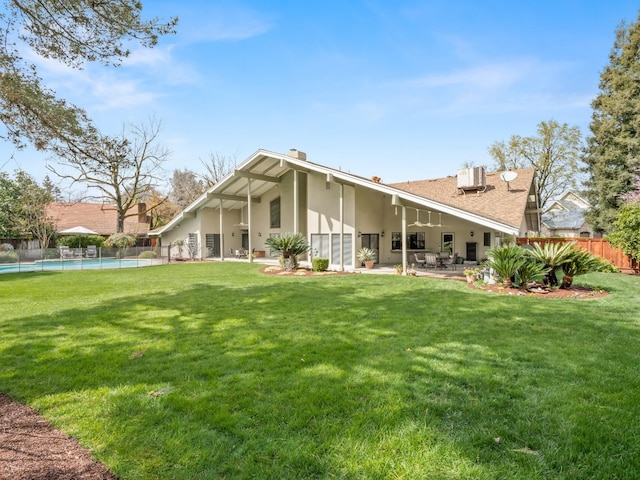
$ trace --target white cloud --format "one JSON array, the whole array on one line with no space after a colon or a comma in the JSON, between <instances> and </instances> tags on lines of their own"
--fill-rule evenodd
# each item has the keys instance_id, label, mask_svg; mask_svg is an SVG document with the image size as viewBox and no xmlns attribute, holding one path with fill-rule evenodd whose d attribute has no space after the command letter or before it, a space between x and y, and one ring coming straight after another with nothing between
<instances>
[{"instance_id":1,"label":"white cloud","mask_svg":"<svg viewBox=\"0 0 640 480\"><path fill-rule=\"evenodd\" d=\"M188 42L229 41L240 41L261 35L271 30L273 23L267 16L256 11L236 5L228 7L211 5L206 7L198 4L197 8L188 9L185 7L180 13L180 18L178 28L178 38L183 39Z\"/></svg>"},{"instance_id":2,"label":"white cloud","mask_svg":"<svg viewBox=\"0 0 640 480\"><path fill-rule=\"evenodd\" d=\"M538 71L536 62L530 61L514 61L516 62L485 64L444 74L438 74L428 75L415 79L411 79L405 82L408 85L420 88L439 87L460 87L478 89L492 89L509 87L530 76Z\"/></svg>"}]
</instances>

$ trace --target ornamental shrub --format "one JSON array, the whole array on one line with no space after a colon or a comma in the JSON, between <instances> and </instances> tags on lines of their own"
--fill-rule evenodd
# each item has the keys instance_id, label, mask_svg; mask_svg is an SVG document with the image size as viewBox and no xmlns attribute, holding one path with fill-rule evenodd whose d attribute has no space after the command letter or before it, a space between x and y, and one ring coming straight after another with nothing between
<instances>
[{"instance_id":1,"label":"ornamental shrub","mask_svg":"<svg viewBox=\"0 0 640 480\"><path fill-rule=\"evenodd\" d=\"M138 258L143 259L152 259L157 258L157 256L156 252L149 250L147 251L143 251L138 257Z\"/></svg>"},{"instance_id":2,"label":"ornamental shrub","mask_svg":"<svg viewBox=\"0 0 640 480\"><path fill-rule=\"evenodd\" d=\"M312 259L312 270L315 271L319 272L326 271L329 265L329 258L316 257Z\"/></svg>"},{"instance_id":3,"label":"ornamental shrub","mask_svg":"<svg viewBox=\"0 0 640 480\"><path fill-rule=\"evenodd\" d=\"M0 263L16 263L19 261L19 257L16 251L0 251Z\"/></svg>"},{"instance_id":4,"label":"ornamental shrub","mask_svg":"<svg viewBox=\"0 0 640 480\"><path fill-rule=\"evenodd\" d=\"M90 245L94 245L99 248L102 247L105 242L104 236L96 235L66 235L59 238L58 237L57 244L58 247L63 246L67 246L73 248L85 248Z\"/></svg>"},{"instance_id":5,"label":"ornamental shrub","mask_svg":"<svg viewBox=\"0 0 640 480\"><path fill-rule=\"evenodd\" d=\"M136 245L137 240L135 236L130 234L126 234L121 232L110 235L104 243L104 246L109 247L113 247L122 249L134 246Z\"/></svg>"}]
</instances>

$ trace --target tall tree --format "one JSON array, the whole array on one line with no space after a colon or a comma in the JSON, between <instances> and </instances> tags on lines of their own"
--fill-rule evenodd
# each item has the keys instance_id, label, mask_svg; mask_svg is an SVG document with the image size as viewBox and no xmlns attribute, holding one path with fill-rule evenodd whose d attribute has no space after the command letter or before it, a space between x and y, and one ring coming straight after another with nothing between
<instances>
[{"instance_id":1,"label":"tall tree","mask_svg":"<svg viewBox=\"0 0 640 480\"><path fill-rule=\"evenodd\" d=\"M12 178L5 173L0 173L0 237L12 237L23 238L27 236L37 238L45 249L54 235L55 231L52 219L47 215L47 205L54 199L47 188L39 185L30 175L21 170L17 170Z\"/></svg>"},{"instance_id":2,"label":"tall tree","mask_svg":"<svg viewBox=\"0 0 640 480\"><path fill-rule=\"evenodd\" d=\"M616 29L614 45L609 56L609 64L600 75L599 93L592 103L593 112L584 160L588 177L584 194L592 206L585 217L598 232L609 232L613 230L613 223L624 201L620 196L633 188L635 175L640 167L640 82L640 22L628 24L623 23Z\"/></svg>"},{"instance_id":3,"label":"tall tree","mask_svg":"<svg viewBox=\"0 0 640 480\"><path fill-rule=\"evenodd\" d=\"M4 172L0 172L0 238L13 238L21 235L17 218L18 216L20 191L19 187L9 175Z\"/></svg>"},{"instance_id":4,"label":"tall tree","mask_svg":"<svg viewBox=\"0 0 640 480\"><path fill-rule=\"evenodd\" d=\"M152 230L160 227L168 223L173 217L179 213L181 209L175 205L169 200L169 196L162 193L154 188L144 200L147 206L148 214L150 221L150 227Z\"/></svg>"},{"instance_id":5,"label":"tall tree","mask_svg":"<svg viewBox=\"0 0 640 480\"><path fill-rule=\"evenodd\" d=\"M41 186L29 175L21 171L15 176L20 189L20 207L19 224L22 231L39 240L41 248L48 248L51 241L56 234L53 218L47 213L47 206L54 200L53 196L46 186Z\"/></svg>"},{"instance_id":6,"label":"tall tree","mask_svg":"<svg viewBox=\"0 0 640 480\"><path fill-rule=\"evenodd\" d=\"M175 169L171 181L171 192L169 196L172 203L182 209L186 207L202 194L204 190L204 186L202 180L198 179L195 173L187 169L182 170Z\"/></svg>"},{"instance_id":7,"label":"tall tree","mask_svg":"<svg viewBox=\"0 0 640 480\"><path fill-rule=\"evenodd\" d=\"M69 144L59 152L61 157L58 163L62 168L52 165L47 166L51 171L63 179L71 181L71 184L82 183L97 194L91 197L112 202L117 213L117 232L124 232L124 219L140 213L131 209L149 196L157 186L163 182L162 166L169 154L167 149L157 144L160 127L158 122L150 120L148 125L131 125L128 132L124 129L119 137L100 136L96 138L88 136L86 144Z\"/></svg>"},{"instance_id":8,"label":"tall tree","mask_svg":"<svg viewBox=\"0 0 640 480\"><path fill-rule=\"evenodd\" d=\"M205 168L205 172L203 176L205 184L205 188L208 188L216 184L234 170L237 164L237 155L230 156L220 155L221 154L210 152L208 161L206 162L201 159L201 162Z\"/></svg>"},{"instance_id":9,"label":"tall tree","mask_svg":"<svg viewBox=\"0 0 640 480\"><path fill-rule=\"evenodd\" d=\"M30 142L38 149L46 149L60 142L72 141L92 129L91 122L83 110L56 97L55 92L43 85L35 65L26 58L28 49L43 57L56 60L72 68L81 68L87 62L97 62L107 65L117 66L130 53L126 46L133 41L150 48L157 43L159 35L172 33L178 18L163 22L156 18L146 21L141 20L142 3L138 0L113 0L107 1L85 0L3 0L4 7L0 13L0 120L7 130L0 136L10 140L19 147L24 146L24 141Z\"/></svg>"},{"instance_id":10,"label":"tall tree","mask_svg":"<svg viewBox=\"0 0 640 480\"><path fill-rule=\"evenodd\" d=\"M537 173L537 191L541 209L545 206L550 200L569 189L578 187L579 163L582 143L580 129L576 126L570 126L566 123L560 124L554 120L540 122L537 127L538 136L522 137L514 134L507 144L503 141L496 142L489 148L489 152L495 161L495 166L500 170L524 168L534 168Z\"/></svg>"}]
</instances>

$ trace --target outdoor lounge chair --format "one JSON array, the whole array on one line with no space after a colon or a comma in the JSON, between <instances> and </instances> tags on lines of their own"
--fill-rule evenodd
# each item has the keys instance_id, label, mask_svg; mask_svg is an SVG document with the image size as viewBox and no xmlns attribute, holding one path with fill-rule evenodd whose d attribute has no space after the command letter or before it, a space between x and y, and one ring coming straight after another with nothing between
<instances>
[{"instance_id":1,"label":"outdoor lounge chair","mask_svg":"<svg viewBox=\"0 0 640 480\"><path fill-rule=\"evenodd\" d=\"M63 259L70 259L74 258L74 254L72 250L67 246L61 246L60 249L60 258Z\"/></svg>"},{"instance_id":2,"label":"outdoor lounge chair","mask_svg":"<svg viewBox=\"0 0 640 480\"><path fill-rule=\"evenodd\" d=\"M423 268L426 268L426 264L425 255L424 253L415 253L414 255L414 259L415 263Z\"/></svg>"},{"instance_id":3,"label":"outdoor lounge chair","mask_svg":"<svg viewBox=\"0 0 640 480\"><path fill-rule=\"evenodd\" d=\"M96 258L97 256L97 247L94 245L88 245L86 251L86 258Z\"/></svg>"}]
</instances>

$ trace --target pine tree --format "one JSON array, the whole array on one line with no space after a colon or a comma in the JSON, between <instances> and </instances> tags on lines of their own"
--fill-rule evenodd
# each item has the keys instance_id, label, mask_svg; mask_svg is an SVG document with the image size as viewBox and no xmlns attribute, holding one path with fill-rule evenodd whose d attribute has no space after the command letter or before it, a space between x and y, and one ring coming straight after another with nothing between
<instances>
[{"instance_id":1,"label":"pine tree","mask_svg":"<svg viewBox=\"0 0 640 480\"><path fill-rule=\"evenodd\" d=\"M592 206L587 215L587 220L598 232L611 232L620 207L625 201L620 197L634 187L634 177L640 166L640 75L640 22L632 23L628 25L622 22L616 31L616 36L613 48L610 54L610 64L605 68L600 77L599 94L592 103L593 112L590 127L591 135L587 139L587 147L584 159L588 176L585 194Z\"/></svg>"},{"instance_id":2,"label":"pine tree","mask_svg":"<svg viewBox=\"0 0 640 480\"><path fill-rule=\"evenodd\" d=\"M158 19L142 20L142 3L138 0L48 0L28 1L0 0L0 30L2 34L0 45L0 127L0 139L8 139L21 148L28 142L39 150L50 149L58 143L72 142L95 128L84 110L57 97L55 92L43 84L35 64L30 60L35 54L73 68L80 68L89 61L116 66L131 53L128 48L137 43L149 48L156 45L159 36L173 32L177 19L173 18L163 23Z\"/></svg>"}]
</instances>

